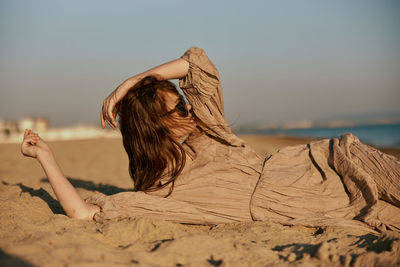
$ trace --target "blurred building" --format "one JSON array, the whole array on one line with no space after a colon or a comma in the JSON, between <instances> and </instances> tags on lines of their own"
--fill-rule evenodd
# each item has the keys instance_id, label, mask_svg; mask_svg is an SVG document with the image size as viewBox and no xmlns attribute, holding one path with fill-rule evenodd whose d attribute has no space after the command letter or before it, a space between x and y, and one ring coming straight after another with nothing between
<instances>
[{"instance_id":1,"label":"blurred building","mask_svg":"<svg viewBox=\"0 0 400 267\"><path fill-rule=\"evenodd\" d=\"M22 131L26 129L30 129L35 130L34 127L35 123L34 119L30 118L22 118L17 122L18 130L18 131Z\"/></svg>"},{"instance_id":2,"label":"blurred building","mask_svg":"<svg viewBox=\"0 0 400 267\"><path fill-rule=\"evenodd\" d=\"M0 136L4 136L8 137L9 136L13 133L18 131L18 127L16 122L10 121L6 121L2 119L0 119Z\"/></svg>"},{"instance_id":3,"label":"blurred building","mask_svg":"<svg viewBox=\"0 0 400 267\"><path fill-rule=\"evenodd\" d=\"M35 124L35 131L39 132L37 133L42 133L47 131L49 127L49 123L48 119L41 117L37 118L36 117Z\"/></svg>"},{"instance_id":4,"label":"blurred building","mask_svg":"<svg viewBox=\"0 0 400 267\"><path fill-rule=\"evenodd\" d=\"M30 129L36 132L42 133L48 130L49 126L49 120L46 118L42 117L32 118L27 117L20 119L17 123L18 127L18 131L22 132L26 129Z\"/></svg>"}]
</instances>

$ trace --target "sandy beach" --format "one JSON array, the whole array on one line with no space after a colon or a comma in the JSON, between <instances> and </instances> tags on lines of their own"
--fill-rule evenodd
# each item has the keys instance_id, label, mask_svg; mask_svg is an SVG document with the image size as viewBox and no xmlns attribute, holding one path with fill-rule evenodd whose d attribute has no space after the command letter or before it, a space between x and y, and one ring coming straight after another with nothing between
<instances>
[{"instance_id":1,"label":"sandy beach","mask_svg":"<svg viewBox=\"0 0 400 267\"><path fill-rule=\"evenodd\" d=\"M183 225L144 217L127 219L100 224L94 222L69 219L62 210L37 160L22 157L19 144L0 144L0 266L257 266L400 266L400 234L391 232L383 233L349 228L288 226L267 222L247 222L206 226ZM97 191L107 194L111 194L130 189L132 184L128 171L128 160L119 138L112 139L92 139L88 140L49 142L63 171L84 198L90 196ZM264 136L241 136L262 155L266 156L285 146L308 143L311 139ZM384 149L386 153L392 154L400 159L400 149Z\"/></svg>"}]
</instances>

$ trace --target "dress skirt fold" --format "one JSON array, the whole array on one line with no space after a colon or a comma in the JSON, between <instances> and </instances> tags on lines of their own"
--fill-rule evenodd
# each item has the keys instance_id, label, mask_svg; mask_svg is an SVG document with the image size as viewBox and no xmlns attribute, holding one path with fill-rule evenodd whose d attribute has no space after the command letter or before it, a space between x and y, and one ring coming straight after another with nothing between
<instances>
[{"instance_id":1,"label":"dress skirt fold","mask_svg":"<svg viewBox=\"0 0 400 267\"><path fill-rule=\"evenodd\" d=\"M362 226L360 222L369 227L383 231L387 229L400 231L400 163L395 157L385 154L374 148L362 143L353 134L345 134L339 139L327 139L313 142L309 144L284 148L266 161L260 178L253 194L250 205L252 218L256 220L269 220L287 224L299 224L313 226L329 225Z\"/></svg>"}]
</instances>

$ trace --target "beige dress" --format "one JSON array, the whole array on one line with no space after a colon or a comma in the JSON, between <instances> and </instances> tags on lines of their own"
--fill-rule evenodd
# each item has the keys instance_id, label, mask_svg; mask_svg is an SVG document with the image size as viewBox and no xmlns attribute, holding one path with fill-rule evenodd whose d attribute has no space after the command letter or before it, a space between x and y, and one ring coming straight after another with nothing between
<instances>
[{"instance_id":1,"label":"beige dress","mask_svg":"<svg viewBox=\"0 0 400 267\"><path fill-rule=\"evenodd\" d=\"M188 157L185 168L177 179L172 194L165 199L168 188L149 193L139 192L124 192L109 196L98 193L85 201L99 206L102 210L93 217L98 222L119 218L138 216L151 216L174 222L196 224L212 224L256 220L268 220L288 224L298 224L314 226L337 224L361 227L400 229L400 163L396 159L359 142L357 138L350 134L343 137L340 141L336 139L317 141L310 144L285 148L268 159L264 159L259 156L239 138L232 133L224 115L222 92L218 71L202 49L192 47L181 57L189 62L189 72L179 83L195 114L200 121L198 130L189 136L182 144Z\"/></svg>"}]
</instances>

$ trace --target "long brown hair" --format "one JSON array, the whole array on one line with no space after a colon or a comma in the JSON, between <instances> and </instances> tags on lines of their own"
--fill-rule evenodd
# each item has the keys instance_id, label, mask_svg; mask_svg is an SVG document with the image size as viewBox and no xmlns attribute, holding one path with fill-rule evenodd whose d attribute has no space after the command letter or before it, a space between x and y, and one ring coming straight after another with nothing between
<instances>
[{"instance_id":1,"label":"long brown hair","mask_svg":"<svg viewBox=\"0 0 400 267\"><path fill-rule=\"evenodd\" d=\"M172 92L179 94L174 84L168 81L159 81L155 76L148 76L143 79L134 86L119 103L119 125L123 140L123 144L129 159L129 172L134 184L135 191L155 191L171 184L169 192L165 197L169 196L172 192L175 180L182 170L185 164L185 153L181 145L177 142L172 137L168 129L162 122L162 115L167 112L164 96L161 92ZM161 185L160 180L169 177L167 182Z\"/></svg>"}]
</instances>

